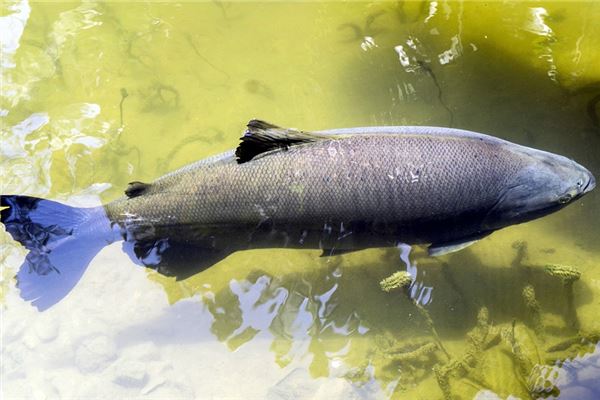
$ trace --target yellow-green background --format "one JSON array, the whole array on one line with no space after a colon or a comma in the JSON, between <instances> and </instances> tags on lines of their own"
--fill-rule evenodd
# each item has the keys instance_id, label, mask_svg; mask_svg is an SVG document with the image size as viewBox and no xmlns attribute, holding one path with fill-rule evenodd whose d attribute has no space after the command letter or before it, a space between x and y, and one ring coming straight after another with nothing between
<instances>
[{"instance_id":1,"label":"yellow-green background","mask_svg":"<svg viewBox=\"0 0 600 400\"><path fill-rule=\"evenodd\" d=\"M129 180L150 181L185 164L235 147L247 119L258 118L304 130L377 125L427 125L450 126L482 132L572 157L600 176L600 2L391 2L26 2L4 1L0 13L4 19L30 7L16 51L2 47L2 111L1 192L26 194L65 200L87 194L107 202L119 197ZM232 352L252 343L261 331L253 326L238 332L244 313L231 289L231 280L254 285L261 276L269 281L256 305L275 298L282 287L288 294L271 324L262 328L271 334L270 350L259 355L283 368L291 362L290 352L297 340L288 331L304 300L314 320L304 339L309 344L303 351L312 358L307 367L312 378L331 376L331 359L341 359L353 372L342 377L359 387L366 378L361 372L370 359L375 370L373 379L383 387L392 382L392 388L379 394L399 398L443 398L428 364L413 385L402 383L402 371L388 365L379 338L385 336L401 341L429 335L427 324L403 295L382 293L378 281L403 267L396 250L372 250L321 260L316 251L263 250L236 253L207 271L179 283L149 274L171 303L198 295L214 318L211 327L214 341L224 342ZM419 280L432 287L432 302L426 306L448 351L458 359L467 347L466 333L473 328L479 307L487 306L496 325L509 326L514 319L522 337L532 337L531 325L520 293L526 283L534 284L548 330L545 341L524 339L533 358L542 363L547 346L579 334L562 319L565 305L560 286L540 271L528 272L513 265L520 242L527 245L525 264L535 266L556 263L574 266L584 274L574 287L575 302L583 331L600 331L596 316L600 311L600 196L593 193L560 213L497 233L459 254L431 261L417 248L411 257L419 263ZM482 363L485 385L458 378L452 385L453 395L468 399L486 387L502 395L529 396L507 349L493 350ZM16 293L11 277L19 266L18 245L3 235L3 297ZM21 310L5 299L2 312L12 321ZM137 268L124 258L110 268ZM396 46L402 46L409 63L402 66ZM318 299L335 286L326 308ZM31 117L46 122L32 129ZM104 307L101 297L88 307ZM18 25L2 25L14 34ZM348 328L344 332L331 328L332 324ZM117 280L106 287L128 285ZM453 59L441 62L444 51ZM3 382L14 379L4 371ZM342 356L331 354L346 348ZM14 328L4 323L3 332Z\"/></svg>"}]
</instances>

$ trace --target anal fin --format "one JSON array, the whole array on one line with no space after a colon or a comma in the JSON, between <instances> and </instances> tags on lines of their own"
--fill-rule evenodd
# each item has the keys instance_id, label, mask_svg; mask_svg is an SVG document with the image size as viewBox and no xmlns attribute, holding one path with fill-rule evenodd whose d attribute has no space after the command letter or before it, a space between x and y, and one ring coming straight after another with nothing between
<instances>
[{"instance_id":1,"label":"anal fin","mask_svg":"<svg viewBox=\"0 0 600 400\"><path fill-rule=\"evenodd\" d=\"M486 231L486 233L474 235L467 237L447 242L433 243L428 247L428 254L435 257L459 251L468 247L483 238L489 235L491 233Z\"/></svg>"}]
</instances>

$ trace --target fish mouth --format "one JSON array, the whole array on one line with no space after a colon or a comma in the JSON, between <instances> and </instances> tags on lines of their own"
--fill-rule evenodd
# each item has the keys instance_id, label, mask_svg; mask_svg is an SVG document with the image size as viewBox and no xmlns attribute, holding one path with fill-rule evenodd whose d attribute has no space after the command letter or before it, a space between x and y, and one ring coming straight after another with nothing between
<instances>
[{"instance_id":1,"label":"fish mouth","mask_svg":"<svg viewBox=\"0 0 600 400\"><path fill-rule=\"evenodd\" d=\"M589 178L587 183L585 187L582 191L582 194L585 194L590 192L594 189L596 185L596 181L594 175L590 173L589 174Z\"/></svg>"}]
</instances>

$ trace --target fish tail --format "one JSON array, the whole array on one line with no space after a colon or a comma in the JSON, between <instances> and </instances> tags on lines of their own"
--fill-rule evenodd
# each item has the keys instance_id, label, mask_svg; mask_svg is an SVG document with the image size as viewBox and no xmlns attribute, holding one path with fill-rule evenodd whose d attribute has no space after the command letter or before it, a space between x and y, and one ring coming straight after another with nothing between
<instances>
[{"instance_id":1,"label":"fish tail","mask_svg":"<svg viewBox=\"0 0 600 400\"><path fill-rule=\"evenodd\" d=\"M96 254L105 246L113 241L111 226L103 207L87 208L72 207L52 201L28 196L10 195L1 195L0 200L0 220L9 234L29 251L16 276L18 288L23 299L30 302L41 311L45 310L63 299L75 286Z\"/></svg>"}]
</instances>

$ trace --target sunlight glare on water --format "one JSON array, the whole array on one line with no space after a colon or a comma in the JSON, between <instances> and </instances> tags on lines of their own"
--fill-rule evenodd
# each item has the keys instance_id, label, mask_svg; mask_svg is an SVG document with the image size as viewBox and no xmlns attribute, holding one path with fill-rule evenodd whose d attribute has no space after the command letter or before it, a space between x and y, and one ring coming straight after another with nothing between
<instances>
[{"instance_id":1,"label":"sunlight glare on water","mask_svg":"<svg viewBox=\"0 0 600 400\"><path fill-rule=\"evenodd\" d=\"M565 155L600 174L600 3L590 2L416 2L37 2L6 0L0 6L1 91L0 192L49 198L79 206L95 206L119 198L130 181L149 182L188 163L235 148L248 120L257 117L280 125L312 130L358 126L401 125L449 126L491 134L514 142ZM600 397L600 290L599 197L596 191L560 213L497 232L464 251L433 259L420 247L373 249L325 258L313 250L253 250L237 252L207 270L180 282L135 265L116 242L97 254L79 284L62 302L41 313L20 298L13 279L27 251L0 231L2 364L0 374L1 398L210 398L329 399L333 398L460 399L532 398L591 399ZM379 282L399 271L409 272L408 290L383 291Z\"/></svg>"}]
</instances>

